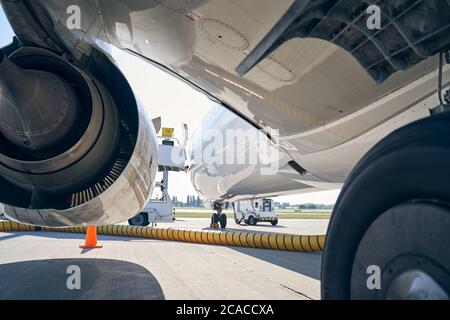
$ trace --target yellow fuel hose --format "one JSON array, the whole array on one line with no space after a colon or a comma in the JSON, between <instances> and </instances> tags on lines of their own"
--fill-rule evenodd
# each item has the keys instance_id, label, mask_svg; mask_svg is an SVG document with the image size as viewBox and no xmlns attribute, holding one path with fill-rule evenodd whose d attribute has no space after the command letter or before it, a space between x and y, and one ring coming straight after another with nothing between
<instances>
[{"instance_id":1,"label":"yellow fuel hose","mask_svg":"<svg viewBox=\"0 0 450 320\"><path fill-rule=\"evenodd\" d=\"M142 238L150 239L176 241L213 245L231 246L281 250L304 252L322 252L325 245L325 235L299 235L261 232L215 230L193 230L174 228L141 227L124 225L109 225L97 227L97 233L101 235ZM0 232L35 231L54 232L78 233L82 234L86 233L87 227L73 227L61 228L39 227L21 224L11 221L0 221Z\"/></svg>"}]
</instances>

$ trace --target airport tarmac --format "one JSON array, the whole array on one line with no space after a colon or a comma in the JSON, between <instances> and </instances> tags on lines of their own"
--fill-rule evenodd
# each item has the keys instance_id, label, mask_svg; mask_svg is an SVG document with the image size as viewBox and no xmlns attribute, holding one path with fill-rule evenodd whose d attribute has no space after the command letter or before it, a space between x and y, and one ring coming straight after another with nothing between
<instances>
[{"instance_id":1,"label":"airport tarmac","mask_svg":"<svg viewBox=\"0 0 450 320\"><path fill-rule=\"evenodd\" d=\"M255 226L249 226L244 224L240 225L236 224L232 219L228 219L227 224L227 230L238 231L267 232L285 233L292 234L308 235L325 234L327 230L329 220L325 219L280 219L278 225L273 226L268 222L263 222L259 223ZM177 218L174 224L166 223L161 223L157 226L165 227L169 227L171 226L189 229L205 229L209 231L210 219L206 218Z\"/></svg>"},{"instance_id":2,"label":"airport tarmac","mask_svg":"<svg viewBox=\"0 0 450 320\"><path fill-rule=\"evenodd\" d=\"M216 300L239 299L320 299L320 272L321 254L314 254L246 248L224 247L167 241L99 236L99 240L104 245L103 249L82 250L77 246L83 241L83 235L76 234L50 233L11 232L0 234L0 299L188 299L212 299ZM326 230L327 220L281 220L279 228L263 224L255 227L235 225L233 221L228 221L230 228L243 229L249 228L253 231L269 231L311 234ZM167 226L186 228L204 228L208 219L181 219ZM69 290L67 286L71 273L66 272L71 265L80 267L81 289Z\"/></svg>"}]
</instances>

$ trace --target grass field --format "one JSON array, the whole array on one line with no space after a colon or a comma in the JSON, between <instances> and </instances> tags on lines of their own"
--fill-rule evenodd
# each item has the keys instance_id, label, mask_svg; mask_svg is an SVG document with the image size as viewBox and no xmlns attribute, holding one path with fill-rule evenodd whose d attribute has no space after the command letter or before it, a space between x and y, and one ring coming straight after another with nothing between
<instances>
[{"instance_id":1,"label":"grass field","mask_svg":"<svg viewBox=\"0 0 450 320\"><path fill-rule=\"evenodd\" d=\"M329 219L332 213L328 211L312 211L296 212L293 210L288 210L284 211L282 210L277 211L279 219ZM176 217L183 218L210 218L211 216L212 210L200 208L176 208L175 213ZM233 214L232 210L224 210L224 213L231 219L233 218Z\"/></svg>"}]
</instances>

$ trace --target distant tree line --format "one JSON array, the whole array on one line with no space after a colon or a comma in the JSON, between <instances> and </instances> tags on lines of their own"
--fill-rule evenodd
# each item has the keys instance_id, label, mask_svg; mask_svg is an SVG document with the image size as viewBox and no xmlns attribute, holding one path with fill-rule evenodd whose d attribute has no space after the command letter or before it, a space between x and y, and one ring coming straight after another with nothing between
<instances>
[{"instance_id":1,"label":"distant tree line","mask_svg":"<svg viewBox=\"0 0 450 320\"><path fill-rule=\"evenodd\" d=\"M185 202L179 201L177 197L175 195L172 199L172 202L175 207L189 207L202 208L204 207L204 203L202 199L198 196L192 195L188 195Z\"/></svg>"},{"instance_id":2,"label":"distant tree line","mask_svg":"<svg viewBox=\"0 0 450 320\"><path fill-rule=\"evenodd\" d=\"M290 209L311 210L332 210L334 206L332 203L332 205L318 204L313 203L297 204L291 204L288 202L281 203L277 202L275 202L275 206L276 208L285 209Z\"/></svg>"},{"instance_id":3,"label":"distant tree line","mask_svg":"<svg viewBox=\"0 0 450 320\"><path fill-rule=\"evenodd\" d=\"M305 210L332 210L334 207L334 205L315 204L313 203L304 203L306 204L301 204L297 206L298 209Z\"/></svg>"}]
</instances>

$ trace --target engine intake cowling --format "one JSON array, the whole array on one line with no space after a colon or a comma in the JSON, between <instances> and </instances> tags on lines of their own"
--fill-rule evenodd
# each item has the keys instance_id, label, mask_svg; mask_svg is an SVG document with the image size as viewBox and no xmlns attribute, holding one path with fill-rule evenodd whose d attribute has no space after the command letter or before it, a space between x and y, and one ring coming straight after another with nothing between
<instances>
[{"instance_id":1,"label":"engine intake cowling","mask_svg":"<svg viewBox=\"0 0 450 320\"><path fill-rule=\"evenodd\" d=\"M135 99L125 78L106 56L97 52L92 59L97 59L92 70L96 77L60 57L42 49L22 48L8 57L0 53L0 203L0 208L8 217L23 223L47 226L65 226L89 224L106 224L124 221L133 216L144 206L152 190L157 164L157 149L154 129Z\"/></svg>"}]
</instances>

